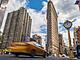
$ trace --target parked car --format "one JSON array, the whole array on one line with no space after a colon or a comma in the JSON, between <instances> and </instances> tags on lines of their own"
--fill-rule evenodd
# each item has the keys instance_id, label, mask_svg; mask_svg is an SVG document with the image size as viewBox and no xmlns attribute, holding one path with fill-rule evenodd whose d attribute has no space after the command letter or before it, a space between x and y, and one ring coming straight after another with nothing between
<instances>
[{"instance_id":1,"label":"parked car","mask_svg":"<svg viewBox=\"0 0 80 60\"><path fill-rule=\"evenodd\" d=\"M53 52L52 55L53 56L55 56Z\"/></svg>"},{"instance_id":2,"label":"parked car","mask_svg":"<svg viewBox=\"0 0 80 60\"><path fill-rule=\"evenodd\" d=\"M58 57L56 56L58 55L54 54L55 57Z\"/></svg>"},{"instance_id":3,"label":"parked car","mask_svg":"<svg viewBox=\"0 0 80 60\"><path fill-rule=\"evenodd\" d=\"M80 45L77 45L77 58L80 59Z\"/></svg>"},{"instance_id":4,"label":"parked car","mask_svg":"<svg viewBox=\"0 0 80 60\"><path fill-rule=\"evenodd\" d=\"M44 50L44 48L39 44L33 41L29 42L18 42L12 43L10 47L8 48L11 49L11 53L16 55L17 58L18 56L19 55L30 55L31 57L38 56L43 56L45 58L47 54L46 50Z\"/></svg>"},{"instance_id":5,"label":"parked car","mask_svg":"<svg viewBox=\"0 0 80 60\"><path fill-rule=\"evenodd\" d=\"M51 53L53 57L56 57L56 54L52 53Z\"/></svg>"},{"instance_id":6,"label":"parked car","mask_svg":"<svg viewBox=\"0 0 80 60\"><path fill-rule=\"evenodd\" d=\"M77 57L77 52L75 51L73 51L74 57Z\"/></svg>"}]
</instances>

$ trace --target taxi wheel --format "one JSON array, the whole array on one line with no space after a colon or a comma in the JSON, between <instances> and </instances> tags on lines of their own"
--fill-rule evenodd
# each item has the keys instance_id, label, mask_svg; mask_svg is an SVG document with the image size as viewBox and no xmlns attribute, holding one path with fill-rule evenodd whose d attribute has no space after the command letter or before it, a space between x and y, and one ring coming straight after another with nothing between
<instances>
[{"instance_id":1,"label":"taxi wheel","mask_svg":"<svg viewBox=\"0 0 80 60\"><path fill-rule=\"evenodd\" d=\"M46 51L43 56L43 58L46 58Z\"/></svg>"},{"instance_id":2,"label":"taxi wheel","mask_svg":"<svg viewBox=\"0 0 80 60\"><path fill-rule=\"evenodd\" d=\"M78 56L77 57L79 60L80 58L79 56Z\"/></svg>"},{"instance_id":3,"label":"taxi wheel","mask_svg":"<svg viewBox=\"0 0 80 60\"><path fill-rule=\"evenodd\" d=\"M32 49L31 56L32 57L36 56L35 55L35 52L37 51L33 50Z\"/></svg>"},{"instance_id":4,"label":"taxi wheel","mask_svg":"<svg viewBox=\"0 0 80 60\"><path fill-rule=\"evenodd\" d=\"M18 54L14 55L17 57L18 57Z\"/></svg>"}]
</instances>

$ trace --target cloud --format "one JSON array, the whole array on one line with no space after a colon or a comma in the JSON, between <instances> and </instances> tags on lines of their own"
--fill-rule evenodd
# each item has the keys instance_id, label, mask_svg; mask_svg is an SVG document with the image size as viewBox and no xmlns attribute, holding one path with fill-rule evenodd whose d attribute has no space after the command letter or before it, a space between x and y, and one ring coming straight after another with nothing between
<instances>
[{"instance_id":1,"label":"cloud","mask_svg":"<svg viewBox=\"0 0 80 60\"><path fill-rule=\"evenodd\" d=\"M32 32L37 33L37 34L41 32L41 29L44 29L47 27L43 25L46 25L47 24L46 17L46 15L44 14L42 14L42 10L37 12L35 9L32 9L30 8L26 10L29 12L29 13L32 19L32 29L31 27L32 31ZM41 34L43 34L42 32ZM41 26L42 26L42 27L41 28ZM44 27L45 28L43 28L43 27Z\"/></svg>"},{"instance_id":2,"label":"cloud","mask_svg":"<svg viewBox=\"0 0 80 60\"><path fill-rule=\"evenodd\" d=\"M46 9L47 5L47 2L43 1L42 4L43 6L44 4L44 6L41 11L44 12L46 12L47 8Z\"/></svg>"},{"instance_id":3,"label":"cloud","mask_svg":"<svg viewBox=\"0 0 80 60\"><path fill-rule=\"evenodd\" d=\"M75 0L52 0L53 3L57 12L59 12L58 18L59 22L63 22L68 19L69 20L71 21L74 20L74 19L79 17L80 16L79 7L73 3L75 3Z\"/></svg>"},{"instance_id":4,"label":"cloud","mask_svg":"<svg viewBox=\"0 0 80 60\"><path fill-rule=\"evenodd\" d=\"M22 0L24 1L18 0L9 0L9 2L7 8L7 12L11 12L12 11L20 9L19 8L24 6L24 8L27 4L28 6L29 1L27 0Z\"/></svg>"},{"instance_id":5,"label":"cloud","mask_svg":"<svg viewBox=\"0 0 80 60\"><path fill-rule=\"evenodd\" d=\"M37 34L41 36L42 36L43 39L46 34L45 32L47 29L47 22L46 18L47 6L47 2L43 1L42 3L43 7L40 11L38 11L34 9L28 8L27 10L30 15L32 19L32 24L31 33L32 31L31 35ZM43 13L44 11L44 15ZM43 31L44 29L44 33Z\"/></svg>"}]
</instances>

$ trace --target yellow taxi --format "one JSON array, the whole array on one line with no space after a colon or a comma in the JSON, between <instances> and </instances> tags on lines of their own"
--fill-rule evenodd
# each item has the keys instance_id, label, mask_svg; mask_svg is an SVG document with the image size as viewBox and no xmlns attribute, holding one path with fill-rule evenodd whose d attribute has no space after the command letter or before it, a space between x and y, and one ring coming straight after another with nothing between
<instances>
[{"instance_id":1,"label":"yellow taxi","mask_svg":"<svg viewBox=\"0 0 80 60\"><path fill-rule=\"evenodd\" d=\"M18 56L19 55L30 55L31 57L38 56L43 56L45 58L47 54L46 50L44 50L44 48L39 44L35 42L31 41L32 42L18 42L12 43L10 47L8 48L11 49L11 53L16 55L17 58Z\"/></svg>"}]
</instances>

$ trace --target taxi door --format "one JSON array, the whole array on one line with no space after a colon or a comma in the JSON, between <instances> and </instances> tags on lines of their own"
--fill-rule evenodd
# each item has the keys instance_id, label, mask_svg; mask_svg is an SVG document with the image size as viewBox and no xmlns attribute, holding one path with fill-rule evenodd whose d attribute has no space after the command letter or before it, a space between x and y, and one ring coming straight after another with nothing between
<instances>
[{"instance_id":1,"label":"taxi door","mask_svg":"<svg viewBox=\"0 0 80 60\"><path fill-rule=\"evenodd\" d=\"M41 54L39 55L43 55L44 53L44 51L41 46L39 47L40 51L39 53Z\"/></svg>"}]
</instances>

